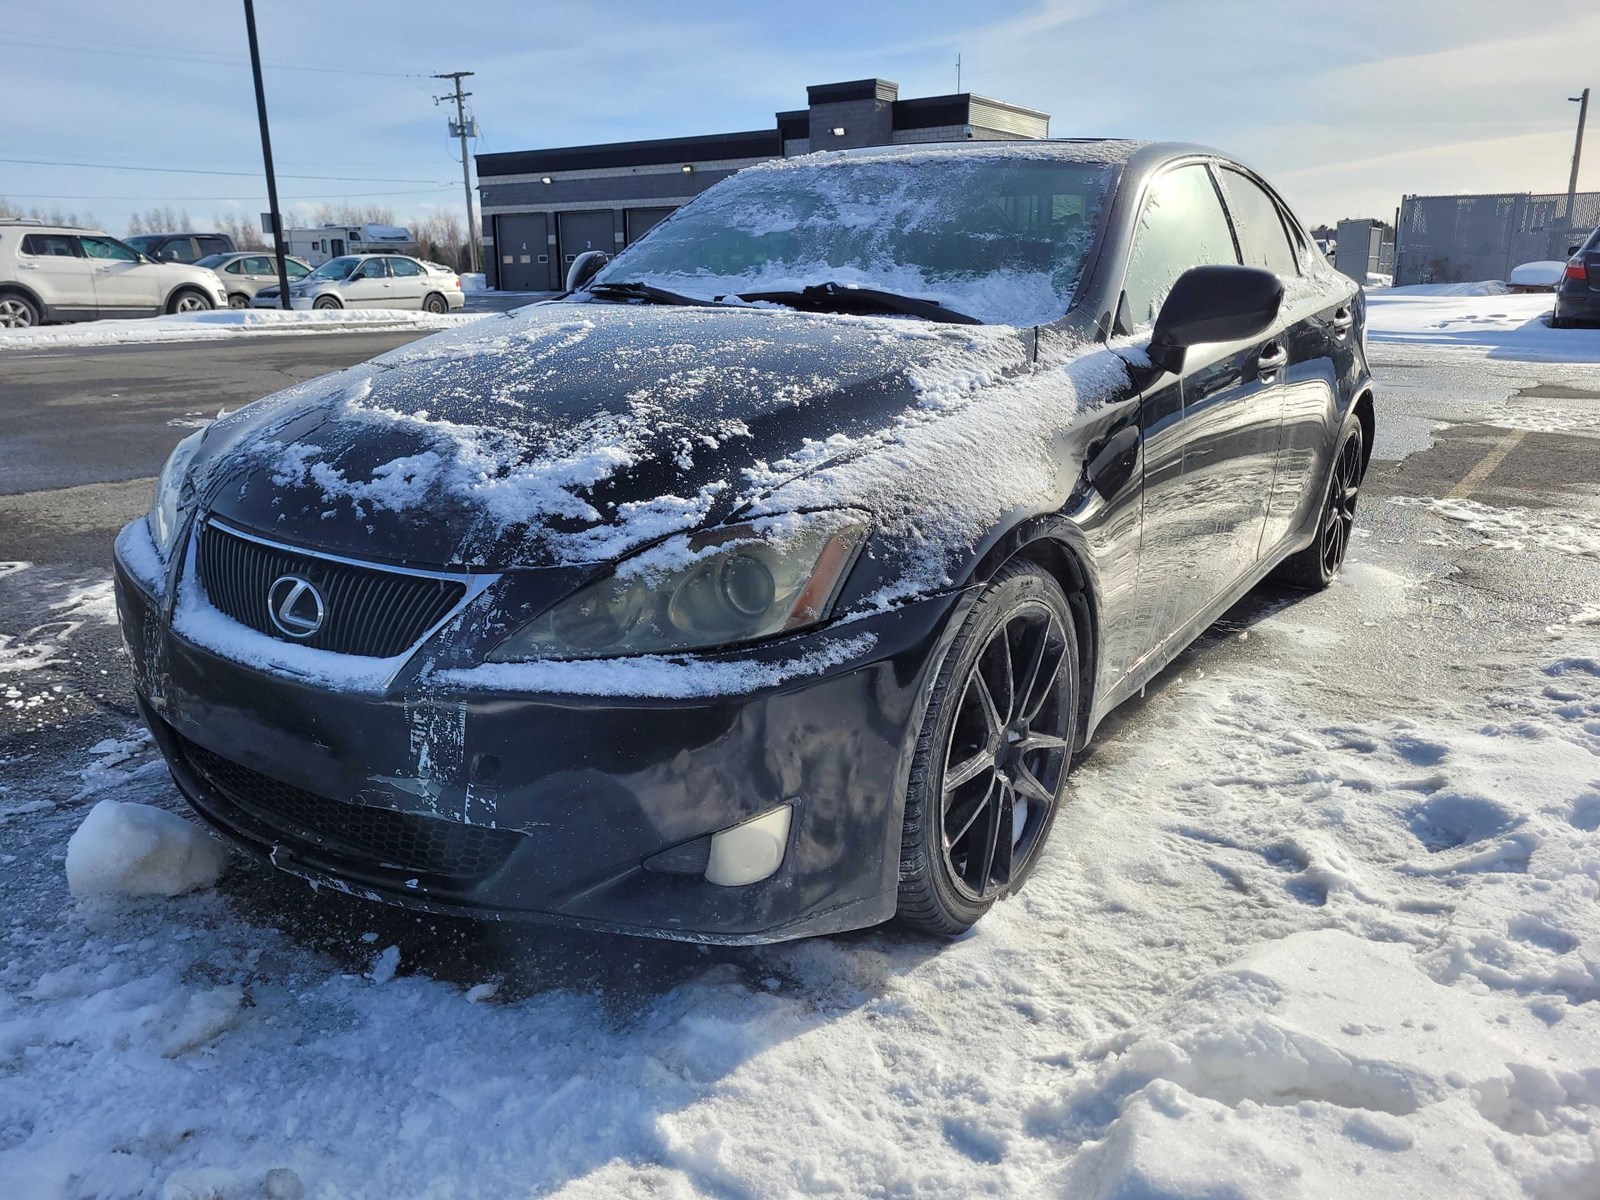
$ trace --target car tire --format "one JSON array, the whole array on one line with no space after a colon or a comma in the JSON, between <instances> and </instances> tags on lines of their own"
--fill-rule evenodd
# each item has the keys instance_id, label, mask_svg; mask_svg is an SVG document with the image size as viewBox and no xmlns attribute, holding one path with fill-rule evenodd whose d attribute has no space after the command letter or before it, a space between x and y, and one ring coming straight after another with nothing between
<instances>
[{"instance_id":1,"label":"car tire","mask_svg":"<svg viewBox=\"0 0 1600 1200\"><path fill-rule=\"evenodd\" d=\"M1552 329L1562 329L1569 328L1571 323L1567 320L1552 312L1549 324Z\"/></svg>"},{"instance_id":2,"label":"car tire","mask_svg":"<svg viewBox=\"0 0 1600 1200\"><path fill-rule=\"evenodd\" d=\"M435 314L442 314L447 312L449 308L448 302L442 294L435 292L428 294L424 299L422 307L427 312Z\"/></svg>"},{"instance_id":3,"label":"car tire","mask_svg":"<svg viewBox=\"0 0 1600 1200\"><path fill-rule=\"evenodd\" d=\"M1319 591L1329 586L1337 576L1344 562L1352 535L1356 504L1366 464L1363 448L1363 431L1360 422L1352 415L1343 431L1331 465L1320 513L1316 537L1310 545L1285 560L1276 570L1273 577L1279 583L1302 590Z\"/></svg>"},{"instance_id":4,"label":"car tire","mask_svg":"<svg viewBox=\"0 0 1600 1200\"><path fill-rule=\"evenodd\" d=\"M1079 661L1074 613L1059 583L1037 564L1018 560L1001 568L969 611L940 668L920 730L907 790L901 849L897 919L911 927L943 938L964 933L998 901L1021 887L1038 860L1064 796L1078 724Z\"/></svg>"},{"instance_id":5,"label":"car tire","mask_svg":"<svg viewBox=\"0 0 1600 1200\"><path fill-rule=\"evenodd\" d=\"M0 329L19 329L38 327L42 322L42 314L37 304L28 296L20 292L3 290L0 294Z\"/></svg>"},{"instance_id":6,"label":"car tire","mask_svg":"<svg viewBox=\"0 0 1600 1200\"><path fill-rule=\"evenodd\" d=\"M319 310L340 309L344 307L341 301L336 297L324 295L316 298L313 305L314 308Z\"/></svg>"},{"instance_id":7,"label":"car tire","mask_svg":"<svg viewBox=\"0 0 1600 1200\"><path fill-rule=\"evenodd\" d=\"M230 309L240 310L251 307L251 298L245 294L239 293L229 294L228 301Z\"/></svg>"},{"instance_id":8,"label":"car tire","mask_svg":"<svg viewBox=\"0 0 1600 1200\"><path fill-rule=\"evenodd\" d=\"M215 308L215 301L203 292L194 288L180 288L169 299L166 310L170 314L209 311Z\"/></svg>"}]
</instances>

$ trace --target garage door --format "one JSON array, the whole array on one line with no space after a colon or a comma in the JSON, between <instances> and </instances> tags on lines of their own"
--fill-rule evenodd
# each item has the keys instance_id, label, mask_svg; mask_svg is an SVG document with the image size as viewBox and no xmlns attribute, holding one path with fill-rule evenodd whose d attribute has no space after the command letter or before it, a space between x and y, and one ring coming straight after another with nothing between
<instances>
[{"instance_id":1,"label":"garage door","mask_svg":"<svg viewBox=\"0 0 1600 1200\"><path fill-rule=\"evenodd\" d=\"M612 255L617 251L613 231L613 214L611 210L562 212L558 214L560 261L562 279L577 255L589 250L600 250Z\"/></svg>"},{"instance_id":2,"label":"garage door","mask_svg":"<svg viewBox=\"0 0 1600 1200\"><path fill-rule=\"evenodd\" d=\"M676 210L670 207L628 209L626 213L626 238L629 245L642 237L657 224Z\"/></svg>"},{"instance_id":3,"label":"garage door","mask_svg":"<svg viewBox=\"0 0 1600 1200\"><path fill-rule=\"evenodd\" d=\"M552 291L558 287L552 256L552 248L548 243L549 222L546 213L501 215L495 218L495 248L498 259L498 288L504 291Z\"/></svg>"}]
</instances>

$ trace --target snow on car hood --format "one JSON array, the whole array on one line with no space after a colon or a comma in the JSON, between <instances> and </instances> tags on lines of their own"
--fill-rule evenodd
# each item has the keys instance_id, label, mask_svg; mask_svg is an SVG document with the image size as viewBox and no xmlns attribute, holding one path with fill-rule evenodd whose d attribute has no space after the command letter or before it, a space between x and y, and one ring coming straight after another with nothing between
<instances>
[{"instance_id":1,"label":"snow on car hood","mask_svg":"<svg viewBox=\"0 0 1600 1200\"><path fill-rule=\"evenodd\" d=\"M724 517L794 474L836 458L913 406L937 406L972 388L1028 366L1032 335L1012 329L940 326L902 319L804 315L780 309L710 309L596 304L545 304L428 339L339 374L301 384L224 418L212 428L198 461L201 494L215 514L285 541L348 554L442 564L537 566L604 561L663 536Z\"/></svg>"}]
</instances>

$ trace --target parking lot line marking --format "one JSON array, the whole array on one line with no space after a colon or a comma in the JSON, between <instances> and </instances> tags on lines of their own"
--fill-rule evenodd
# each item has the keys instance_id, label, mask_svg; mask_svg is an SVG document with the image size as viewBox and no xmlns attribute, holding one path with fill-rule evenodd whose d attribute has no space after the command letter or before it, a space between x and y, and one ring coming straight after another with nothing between
<instances>
[{"instance_id":1,"label":"parking lot line marking","mask_svg":"<svg viewBox=\"0 0 1600 1200\"><path fill-rule=\"evenodd\" d=\"M1466 497L1493 472L1526 436L1527 430L1513 430L1498 441L1468 473L1446 494L1445 499L1457 499Z\"/></svg>"}]
</instances>

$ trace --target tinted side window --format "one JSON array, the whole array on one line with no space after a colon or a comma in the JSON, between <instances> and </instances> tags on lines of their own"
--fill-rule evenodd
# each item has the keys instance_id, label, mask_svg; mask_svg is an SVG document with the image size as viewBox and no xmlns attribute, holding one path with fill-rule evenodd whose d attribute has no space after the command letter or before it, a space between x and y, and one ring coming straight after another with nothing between
<instances>
[{"instance_id":1,"label":"tinted side window","mask_svg":"<svg viewBox=\"0 0 1600 1200\"><path fill-rule=\"evenodd\" d=\"M173 238L163 242L153 256L162 261L175 261L189 263L196 261L202 255L196 252L193 238Z\"/></svg>"},{"instance_id":2,"label":"tinted side window","mask_svg":"<svg viewBox=\"0 0 1600 1200\"><path fill-rule=\"evenodd\" d=\"M1173 284L1186 271L1195 266L1239 263L1232 235L1217 192L1205 167L1198 164L1172 170L1157 179L1146 198L1124 281L1128 318L1134 326L1152 323Z\"/></svg>"},{"instance_id":3,"label":"tinted side window","mask_svg":"<svg viewBox=\"0 0 1600 1200\"><path fill-rule=\"evenodd\" d=\"M304 278L309 272L309 268L294 261L286 260L286 272L291 280L296 280Z\"/></svg>"},{"instance_id":4,"label":"tinted side window","mask_svg":"<svg viewBox=\"0 0 1600 1200\"><path fill-rule=\"evenodd\" d=\"M130 247L112 238L86 236L81 238L81 243L86 256L94 259L124 261L138 261L138 254Z\"/></svg>"},{"instance_id":5,"label":"tinted side window","mask_svg":"<svg viewBox=\"0 0 1600 1200\"><path fill-rule=\"evenodd\" d=\"M393 274L397 276L415 276L423 273L421 266L409 260L398 258L388 260Z\"/></svg>"},{"instance_id":6,"label":"tinted side window","mask_svg":"<svg viewBox=\"0 0 1600 1200\"><path fill-rule=\"evenodd\" d=\"M372 279L382 279L387 277L388 272L384 264L384 260L380 258L368 259L358 270L357 278Z\"/></svg>"},{"instance_id":7,"label":"tinted side window","mask_svg":"<svg viewBox=\"0 0 1600 1200\"><path fill-rule=\"evenodd\" d=\"M233 248L226 239L219 237L203 237L196 238L201 258L209 254L230 252Z\"/></svg>"},{"instance_id":8,"label":"tinted side window","mask_svg":"<svg viewBox=\"0 0 1600 1200\"><path fill-rule=\"evenodd\" d=\"M81 257L76 238L67 235L45 234L29 234L23 238L21 250L25 254L41 256Z\"/></svg>"},{"instance_id":9,"label":"tinted side window","mask_svg":"<svg viewBox=\"0 0 1600 1200\"><path fill-rule=\"evenodd\" d=\"M246 273L254 275L269 275L275 273L275 267L271 259L264 256L253 256L244 260Z\"/></svg>"},{"instance_id":10,"label":"tinted side window","mask_svg":"<svg viewBox=\"0 0 1600 1200\"><path fill-rule=\"evenodd\" d=\"M1299 273L1297 257L1290 241L1278 205L1254 181L1239 172L1224 169L1221 173L1238 236L1244 265L1264 268L1284 277L1293 277Z\"/></svg>"}]
</instances>

